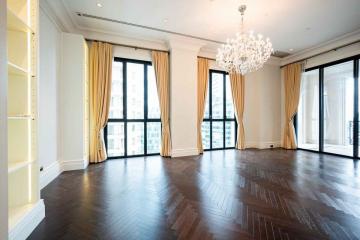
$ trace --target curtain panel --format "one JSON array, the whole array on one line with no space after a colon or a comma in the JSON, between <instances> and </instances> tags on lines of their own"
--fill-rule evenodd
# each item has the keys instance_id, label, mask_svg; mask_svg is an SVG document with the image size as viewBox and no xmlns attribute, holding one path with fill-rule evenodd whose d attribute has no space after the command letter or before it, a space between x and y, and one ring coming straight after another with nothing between
<instances>
[{"instance_id":1,"label":"curtain panel","mask_svg":"<svg viewBox=\"0 0 360 240\"><path fill-rule=\"evenodd\" d=\"M203 153L204 149L203 150L202 135L202 124L204 116L205 110L205 104L208 85L209 73L209 64L208 59L202 58L198 58L198 73L197 94L197 145L199 153Z\"/></svg>"},{"instance_id":2,"label":"curtain panel","mask_svg":"<svg viewBox=\"0 0 360 240\"><path fill-rule=\"evenodd\" d=\"M90 82L90 163L98 163L107 159L106 149L104 142L103 130L107 123L108 119L111 93L112 61L113 60L112 45L107 43L97 42L92 42L90 50L89 68Z\"/></svg>"},{"instance_id":3,"label":"curtain panel","mask_svg":"<svg viewBox=\"0 0 360 240\"><path fill-rule=\"evenodd\" d=\"M170 103L169 80L169 56L167 52L156 51L152 51L152 62L154 67L156 78L157 88L159 100L162 127L161 144L160 155L166 157L171 156L171 141L169 121L170 108L169 110Z\"/></svg>"},{"instance_id":4,"label":"curtain panel","mask_svg":"<svg viewBox=\"0 0 360 240\"><path fill-rule=\"evenodd\" d=\"M288 149L296 149L297 147L295 132L293 121L294 116L297 112L299 102L300 92L301 79L302 67L303 69L302 63L295 63L286 66L282 69L284 78L285 114L285 122L284 126L283 133L282 147Z\"/></svg>"},{"instance_id":5,"label":"curtain panel","mask_svg":"<svg viewBox=\"0 0 360 240\"><path fill-rule=\"evenodd\" d=\"M234 105L235 113L238 125L236 146L236 149L241 149L239 150L245 149L245 133L243 121L244 108L245 96L245 78L243 75L236 73L230 73L230 80L232 95Z\"/></svg>"}]
</instances>

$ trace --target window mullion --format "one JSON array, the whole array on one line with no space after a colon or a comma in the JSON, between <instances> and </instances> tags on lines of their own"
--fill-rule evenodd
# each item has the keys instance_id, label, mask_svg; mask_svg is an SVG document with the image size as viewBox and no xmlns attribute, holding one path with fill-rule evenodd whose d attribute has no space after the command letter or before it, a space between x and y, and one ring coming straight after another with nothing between
<instances>
[{"instance_id":1,"label":"window mullion","mask_svg":"<svg viewBox=\"0 0 360 240\"><path fill-rule=\"evenodd\" d=\"M209 87L209 117L210 133L210 148L209 148L211 151L212 147L212 72L210 72Z\"/></svg>"},{"instance_id":2,"label":"window mullion","mask_svg":"<svg viewBox=\"0 0 360 240\"><path fill-rule=\"evenodd\" d=\"M357 158L358 157L359 141L359 85L358 81L359 75L359 59L355 59L353 64L354 64L353 70L354 82L354 111L353 130L353 156Z\"/></svg>"},{"instance_id":3,"label":"window mullion","mask_svg":"<svg viewBox=\"0 0 360 240\"><path fill-rule=\"evenodd\" d=\"M227 147L226 146L226 135L225 137L226 133L225 126L226 126L225 122L226 118L226 75L227 74L223 73L223 148Z\"/></svg>"},{"instance_id":4,"label":"window mullion","mask_svg":"<svg viewBox=\"0 0 360 240\"><path fill-rule=\"evenodd\" d=\"M148 80L148 65L146 64L144 64L144 124L144 154L147 155L147 126L148 108Z\"/></svg>"},{"instance_id":5,"label":"window mullion","mask_svg":"<svg viewBox=\"0 0 360 240\"><path fill-rule=\"evenodd\" d=\"M126 158L127 154L127 116L127 64L124 60L123 63L123 109L124 127L124 155Z\"/></svg>"}]
</instances>

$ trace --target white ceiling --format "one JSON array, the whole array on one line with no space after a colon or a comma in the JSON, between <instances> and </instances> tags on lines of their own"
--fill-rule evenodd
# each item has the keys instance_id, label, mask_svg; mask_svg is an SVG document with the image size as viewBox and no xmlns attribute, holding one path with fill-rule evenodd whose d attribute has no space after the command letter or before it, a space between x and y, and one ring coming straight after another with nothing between
<instances>
[{"instance_id":1,"label":"white ceiling","mask_svg":"<svg viewBox=\"0 0 360 240\"><path fill-rule=\"evenodd\" d=\"M253 30L271 38L275 50L288 52L291 48L295 53L360 29L360 0L62 0L66 8L70 13L76 26L82 29L111 32L126 37L142 38L154 40L165 40L166 34L160 32L99 20L78 16L74 13L79 12L162 29L219 41L225 41L227 37L232 37L240 27L240 16L237 10L238 5L246 3L247 7L245 18L245 27L249 30ZM97 7L97 3L101 3L103 8Z\"/></svg>"}]
</instances>

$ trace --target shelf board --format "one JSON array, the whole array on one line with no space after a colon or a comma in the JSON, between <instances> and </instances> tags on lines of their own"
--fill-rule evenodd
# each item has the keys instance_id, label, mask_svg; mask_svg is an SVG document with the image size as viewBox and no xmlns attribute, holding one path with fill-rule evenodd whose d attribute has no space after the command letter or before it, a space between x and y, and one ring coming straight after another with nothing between
<instances>
[{"instance_id":1,"label":"shelf board","mask_svg":"<svg viewBox=\"0 0 360 240\"><path fill-rule=\"evenodd\" d=\"M27 76L28 72L27 70L13 63L9 62L8 63L8 72L10 75L14 75Z\"/></svg>"},{"instance_id":2,"label":"shelf board","mask_svg":"<svg viewBox=\"0 0 360 240\"><path fill-rule=\"evenodd\" d=\"M17 224L18 223L34 208L36 204L27 204L16 207L13 207L9 209L9 228L10 230L14 228Z\"/></svg>"},{"instance_id":3,"label":"shelf board","mask_svg":"<svg viewBox=\"0 0 360 240\"><path fill-rule=\"evenodd\" d=\"M29 32L33 33L33 31L29 25L16 15L13 11L8 8L7 9L7 26L8 30L11 30L25 32Z\"/></svg>"},{"instance_id":4,"label":"shelf board","mask_svg":"<svg viewBox=\"0 0 360 240\"><path fill-rule=\"evenodd\" d=\"M25 167L26 167L34 162L34 161L24 161L20 162L12 162L8 163L8 173L12 173L17 171Z\"/></svg>"},{"instance_id":5,"label":"shelf board","mask_svg":"<svg viewBox=\"0 0 360 240\"><path fill-rule=\"evenodd\" d=\"M12 116L8 116L8 120L34 120L34 117L30 115L16 115Z\"/></svg>"}]
</instances>

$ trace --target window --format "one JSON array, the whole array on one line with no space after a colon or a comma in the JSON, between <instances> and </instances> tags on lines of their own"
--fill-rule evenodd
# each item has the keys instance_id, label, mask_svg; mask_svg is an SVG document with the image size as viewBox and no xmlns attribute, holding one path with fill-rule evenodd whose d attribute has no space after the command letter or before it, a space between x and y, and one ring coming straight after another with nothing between
<instances>
[{"instance_id":1,"label":"window","mask_svg":"<svg viewBox=\"0 0 360 240\"><path fill-rule=\"evenodd\" d=\"M352 126L354 114L354 86L353 65L353 61L349 61L324 68L324 107L323 111L324 129L324 152L334 153L344 155L353 156L352 138L353 136L352 130Z\"/></svg>"},{"instance_id":2,"label":"window","mask_svg":"<svg viewBox=\"0 0 360 240\"><path fill-rule=\"evenodd\" d=\"M359 139L359 91L358 77L359 73L359 56L355 56L350 58L323 65L306 70L302 77L301 90L299 105L297 116L297 128L298 148L353 157L358 157Z\"/></svg>"},{"instance_id":3,"label":"window","mask_svg":"<svg viewBox=\"0 0 360 240\"><path fill-rule=\"evenodd\" d=\"M237 126L234 113L234 108L232 100L230 81L228 74L226 72L220 71L210 70L210 77L208 87L208 91L206 100L204 120L202 124L202 131L203 145L205 150L220 149L234 148L236 139L235 136Z\"/></svg>"},{"instance_id":4,"label":"window","mask_svg":"<svg viewBox=\"0 0 360 240\"><path fill-rule=\"evenodd\" d=\"M314 69L316 70L309 71L302 74L300 95L299 106L297 115L297 119L298 147L311 150L319 150L319 69Z\"/></svg>"},{"instance_id":5,"label":"window","mask_svg":"<svg viewBox=\"0 0 360 240\"><path fill-rule=\"evenodd\" d=\"M113 63L112 76L112 86L109 119L108 123L105 129L105 139L107 151L109 158L113 158L159 154L161 137L161 130L160 111L154 70L150 62L125 59L119 58L115 58Z\"/></svg>"}]
</instances>

